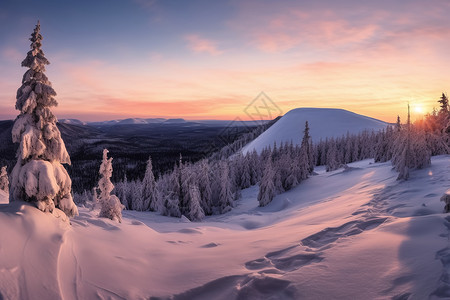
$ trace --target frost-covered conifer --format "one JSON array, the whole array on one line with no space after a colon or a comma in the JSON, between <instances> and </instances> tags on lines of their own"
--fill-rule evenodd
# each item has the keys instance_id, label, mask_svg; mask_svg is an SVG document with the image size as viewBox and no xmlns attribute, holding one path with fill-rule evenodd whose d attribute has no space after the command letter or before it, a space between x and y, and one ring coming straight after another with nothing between
<instances>
[{"instance_id":1,"label":"frost-covered conifer","mask_svg":"<svg viewBox=\"0 0 450 300\"><path fill-rule=\"evenodd\" d=\"M249 155L245 155L247 156L242 157L241 164L242 162L241 169L241 174L237 174L238 176L240 175L240 183L242 190L251 186L251 177L250 162Z\"/></svg>"},{"instance_id":2,"label":"frost-covered conifer","mask_svg":"<svg viewBox=\"0 0 450 300\"><path fill-rule=\"evenodd\" d=\"M306 153L306 158L308 159L304 162L308 164L307 165L308 172L309 174L313 172L314 168L314 153L310 134L309 133L310 128L309 127L308 121L306 121L305 124L304 135L302 140L301 147L305 149Z\"/></svg>"},{"instance_id":3,"label":"frost-covered conifer","mask_svg":"<svg viewBox=\"0 0 450 300\"><path fill-rule=\"evenodd\" d=\"M22 63L23 67L29 68L25 73L22 80L22 85L17 92L16 108L21 112L16 119L12 131L12 139L14 143L20 143L17 154L17 162L11 175L10 201L19 200L34 202L41 211L52 211L55 207L59 208L69 217L77 215L78 211L73 201L71 193L71 179L62 164L70 164L70 159L60 133L56 125L57 120L49 108L57 105L56 94L45 74L45 65L49 64L41 48L42 35L40 33L40 26L39 21L31 36L31 49Z\"/></svg>"},{"instance_id":4,"label":"frost-covered conifer","mask_svg":"<svg viewBox=\"0 0 450 300\"><path fill-rule=\"evenodd\" d=\"M9 188L9 183L7 171L6 172L7 167L5 166L4 165L1 169L0 174L0 190L5 191L3 192L8 192Z\"/></svg>"},{"instance_id":5,"label":"frost-covered conifer","mask_svg":"<svg viewBox=\"0 0 450 300\"><path fill-rule=\"evenodd\" d=\"M262 175L261 174L260 157L254 148L250 155L249 159L249 163L251 182L250 180L252 186L258 183Z\"/></svg>"},{"instance_id":6,"label":"frost-covered conifer","mask_svg":"<svg viewBox=\"0 0 450 300\"><path fill-rule=\"evenodd\" d=\"M446 96L443 92L440 100L437 101L440 103L441 110L439 110L443 113L447 113L448 115L449 109L449 101L447 95Z\"/></svg>"},{"instance_id":7,"label":"frost-covered conifer","mask_svg":"<svg viewBox=\"0 0 450 300\"><path fill-rule=\"evenodd\" d=\"M212 214L212 202L211 173L210 175L211 170L210 166L207 160L203 160L200 164L200 171L198 175L198 179L199 189L201 197L200 196L201 202L201 206L205 214L208 215Z\"/></svg>"},{"instance_id":8,"label":"frost-covered conifer","mask_svg":"<svg viewBox=\"0 0 450 300\"><path fill-rule=\"evenodd\" d=\"M201 221L204 217L205 215L203 209L201 208L200 201L201 203L200 197L200 193L198 187L194 185L191 185L189 189L190 195L190 200L189 219L192 221Z\"/></svg>"},{"instance_id":9,"label":"frost-covered conifer","mask_svg":"<svg viewBox=\"0 0 450 300\"><path fill-rule=\"evenodd\" d=\"M335 170L339 168L339 164L337 156L337 147L336 143L333 138L330 142L330 145L328 149L327 156L327 161L326 170L327 172Z\"/></svg>"},{"instance_id":10,"label":"frost-covered conifer","mask_svg":"<svg viewBox=\"0 0 450 300\"><path fill-rule=\"evenodd\" d=\"M275 173L273 168L271 159L269 159L266 164L265 168L264 169L264 174L261 180L259 192L257 197L259 204L261 207L265 206L271 202L275 196L276 194L276 189L274 183L275 177Z\"/></svg>"},{"instance_id":11,"label":"frost-covered conifer","mask_svg":"<svg viewBox=\"0 0 450 300\"><path fill-rule=\"evenodd\" d=\"M406 129L399 133L395 142L392 160L393 165L395 170L399 172L397 179L400 180L402 179L407 180L409 177L409 170L416 169L421 169L431 164L431 153L426 142L425 134L422 130L412 127L410 122L409 105L408 106L408 120Z\"/></svg>"},{"instance_id":12,"label":"frost-covered conifer","mask_svg":"<svg viewBox=\"0 0 450 300\"><path fill-rule=\"evenodd\" d=\"M122 220L122 211L124 207L120 202L116 195L111 195L111 193L114 188L114 186L110 180L113 171L112 164L112 159L107 157L108 150L104 148L103 153L103 158L102 163L99 170L100 178L98 184L98 188L100 192L98 199L100 203L101 207L99 216L107 218L121 222Z\"/></svg>"},{"instance_id":13,"label":"frost-covered conifer","mask_svg":"<svg viewBox=\"0 0 450 300\"><path fill-rule=\"evenodd\" d=\"M157 183L158 197L159 197L160 205L159 211L164 215L168 216L181 217L181 214L179 206L179 200L178 196L179 190L179 183L177 173L175 171L162 177Z\"/></svg>"},{"instance_id":14,"label":"frost-covered conifer","mask_svg":"<svg viewBox=\"0 0 450 300\"><path fill-rule=\"evenodd\" d=\"M219 204L221 213L225 213L231 210L234 205L234 197L232 183L230 175L229 167L227 161L221 161L219 166L221 170L220 179L220 185Z\"/></svg>"},{"instance_id":15,"label":"frost-covered conifer","mask_svg":"<svg viewBox=\"0 0 450 300\"><path fill-rule=\"evenodd\" d=\"M129 200L128 202L130 192L129 191L129 185L128 180L126 174L124 175L124 179L116 185L116 192L121 202L124 206L126 210L129 210L130 209L130 205Z\"/></svg>"},{"instance_id":16,"label":"frost-covered conifer","mask_svg":"<svg viewBox=\"0 0 450 300\"><path fill-rule=\"evenodd\" d=\"M284 185L286 190L289 190L299 184L300 171L299 166L300 163L296 160L295 160L290 164L289 169L287 174L287 178L285 179L285 183Z\"/></svg>"},{"instance_id":17,"label":"frost-covered conifer","mask_svg":"<svg viewBox=\"0 0 450 300\"><path fill-rule=\"evenodd\" d=\"M129 183L129 192L128 197L131 204L131 209L134 210L140 211L144 211L144 201L142 195L142 184L140 180L135 180L130 182Z\"/></svg>"},{"instance_id":18,"label":"frost-covered conifer","mask_svg":"<svg viewBox=\"0 0 450 300\"><path fill-rule=\"evenodd\" d=\"M142 184L142 196L144 205L143 209L146 210L157 211L156 194L155 188L156 186L155 178L153 173L152 162L151 157L148 158L147 165L145 175Z\"/></svg>"}]
</instances>

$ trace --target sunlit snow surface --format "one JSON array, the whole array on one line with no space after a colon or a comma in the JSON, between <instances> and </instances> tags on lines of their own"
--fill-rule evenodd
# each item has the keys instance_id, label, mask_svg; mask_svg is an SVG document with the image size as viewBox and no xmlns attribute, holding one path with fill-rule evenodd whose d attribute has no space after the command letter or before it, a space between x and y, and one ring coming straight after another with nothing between
<instances>
[{"instance_id":1,"label":"sunlit snow surface","mask_svg":"<svg viewBox=\"0 0 450 300\"><path fill-rule=\"evenodd\" d=\"M431 167L411 173L411 180L404 182L395 181L397 175L391 168L390 163L372 164L370 160L350 164L351 168L328 173L320 172L292 190L278 196L266 208L257 207L257 186L243 191L241 200L233 211L224 215L207 217L202 223L192 223L187 220L160 216L155 213L124 211L122 224L96 217L95 212L80 207L80 216L71 220L71 226L59 215L44 213L24 203L0 204L0 292L3 299L142 299L152 297L183 299L392 299L450 298L450 287L447 281L450 265L449 233L450 221L449 214L442 214L443 204L438 198L450 187L450 156L433 157Z\"/></svg>"}]
</instances>

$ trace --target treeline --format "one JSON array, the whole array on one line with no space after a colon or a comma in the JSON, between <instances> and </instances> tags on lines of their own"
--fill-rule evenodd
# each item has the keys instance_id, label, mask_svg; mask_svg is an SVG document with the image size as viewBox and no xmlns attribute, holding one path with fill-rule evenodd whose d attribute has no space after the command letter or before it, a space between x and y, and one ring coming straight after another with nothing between
<instances>
[{"instance_id":1,"label":"treeline","mask_svg":"<svg viewBox=\"0 0 450 300\"><path fill-rule=\"evenodd\" d=\"M327 171L333 171L349 163L374 157L375 162L385 162L391 160L395 170L399 172L398 179L409 179L409 170L423 168L430 164L432 155L449 154L449 113L447 96L443 94L440 101L444 102L439 111L435 110L414 124L410 123L409 112L406 124L401 124L399 116L395 125L390 125L378 132L364 131L358 134L347 134L341 137L322 140L314 145L309 134L309 125L306 121L301 144L285 143L264 149L259 153L254 150L244 155L241 150L252 138L263 132L261 127L254 133L242 137L210 157L194 163L183 161L182 156L172 170L162 175L156 180L152 170L152 160L148 160L144 179L128 181L126 177L116 184L115 192L126 209L144 211L157 211L164 215L178 217L184 216L194 221L201 220L205 215L222 214L231 210L240 196L241 190L259 184L258 202L260 206L265 206L278 194L291 189L313 174L314 166L325 165ZM84 195L76 195L77 202L84 202L92 198L91 193L85 191Z\"/></svg>"}]
</instances>

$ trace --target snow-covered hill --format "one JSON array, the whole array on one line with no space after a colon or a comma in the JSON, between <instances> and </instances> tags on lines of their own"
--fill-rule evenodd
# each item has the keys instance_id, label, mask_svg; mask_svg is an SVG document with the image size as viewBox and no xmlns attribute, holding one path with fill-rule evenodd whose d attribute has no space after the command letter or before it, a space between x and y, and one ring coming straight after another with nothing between
<instances>
[{"instance_id":1,"label":"snow-covered hill","mask_svg":"<svg viewBox=\"0 0 450 300\"><path fill-rule=\"evenodd\" d=\"M404 182L395 181L397 175L392 169L390 163L374 164L370 160L349 164L350 168L327 173L316 170L320 174L310 178L288 192L278 195L268 206L260 208L256 199L257 186L244 190L236 208L224 215L207 217L202 223L192 223L184 219L164 217L151 212L125 211L123 224L96 217L95 212L81 207L79 216L71 220L71 226L58 214L43 213L25 203L0 204L0 299L147 299L151 296L178 299L449 299L450 289L447 279L450 274L450 253L449 240L450 215L442 213L443 205L438 199L450 186L450 156L433 157L431 167L411 173L411 180Z\"/></svg>"},{"instance_id":2,"label":"snow-covered hill","mask_svg":"<svg viewBox=\"0 0 450 300\"><path fill-rule=\"evenodd\" d=\"M255 149L259 152L263 149L269 146L273 146L275 141L279 145L283 142L293 142L299 144L303 136L303 131L305 126L305 122L308 121L310 129L310 135L315 142L328 137L339 137L348 133L358 133L366 129L371 130L380 130L388 125L385 122L361 115L342 109L320 108L299 108L291 110L287 113L277 122L266 131L253 141L243 148L243 152L246 153Z\"/></svg>"},{"instance_id":3,"label":"snow-covered hill","mask_svg":"<svg viewBox=\"0 0 450 300\"><path fill-rule=\"evenodd\" d=\"M82 126L87 125L87 123L77 119L61 119L60 118L59 123L62 123L72 125L77 125Z\"/></svg>"}]
</instances>

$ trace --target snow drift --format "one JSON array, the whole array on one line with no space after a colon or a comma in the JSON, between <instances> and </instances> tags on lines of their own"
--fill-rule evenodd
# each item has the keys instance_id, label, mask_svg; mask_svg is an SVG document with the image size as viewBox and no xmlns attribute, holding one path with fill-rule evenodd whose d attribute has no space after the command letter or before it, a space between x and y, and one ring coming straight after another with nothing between
<instances>
[{"instance_id":1,"label":"snow drift","mask_svg":"<svg viewBox=\"0 0 450 300\"><path fill-rule=\"evenodd\" d=\"M449 241L450 216L442 213L443 205L438 199L450 186L449 174L450 156L433 157L431 166L412 172L410 180L405 182L398 181L390 163L375 164L370 160L349 164L351 168L326 173L317 168L318 175L312 177L288 192L278 195L266 207L258 207L257 185L244 190L236 208L224 215L208 216L201 223L161 216L152 212L125 211L122 224L106 219L97 217L98 212L82 208L69 227L66 216L56 208L52 214L42 212L28 204L20 201L0 205L0 299L148 299L153 296L159 299L436 299L449 297L450 253ZM0 203L7 203L7 195L0 193Z\"/></svg>"},{"instance_id":2,"label":"snow drift","mask_svg":"<svg viewBox=\"0 0 450 300\"><path fill-rule=\"evenodd\" d=\"M283 142L292 142L296 144L300 144L302 139L305 122L308 121L313 142L317 142L321 139L333 137L339 137L346 134L347 132L356 134L364 130L380 130L388 126L385 122L361 115L342 109L320 108L298 108L292 110L287 113L277 122L266 131L253 141L243 148L243 152L246 153L254 149L259 152L263 149L269 146L273 147L275 141L279 145Z\"/></svg>"}]
</instances>

